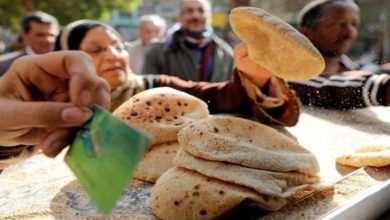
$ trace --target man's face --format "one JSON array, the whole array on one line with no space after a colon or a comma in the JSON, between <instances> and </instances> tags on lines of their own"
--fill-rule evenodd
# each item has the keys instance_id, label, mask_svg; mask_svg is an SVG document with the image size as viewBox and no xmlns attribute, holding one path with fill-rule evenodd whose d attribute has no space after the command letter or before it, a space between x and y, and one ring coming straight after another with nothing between
<instances>
[{"instance_id":1,"label":"man's face","mask_svg":"<svg viewBox=\"0 0 390 220\"><path fill-rule=\"evenodd\" d=\"M148 44L152 42L153 40L154 39L159 37L160 31L160 27L156 25L152 22L143 22L140 26L139 31L139 35L141 39L144 44Z\"/></svg>"},{"instance_id":2,"label":"man's face","mask_svg":"<svg viewBox=\"0 0 390 220\"><path fill-rule=\"evenodd\" d=\"M23 40L25 44L30 46L35 53L39 54L43 54L48 52L53 51L54 47L55 40L58 33L58 29L55 25L43 24L36 22L30 22L30 31L26 33L26 32L22 33Z\"/></svg>"},{"instance_id":3,"label":"man's face","mask_svg":"<svg viewBox=\"0 0 390 220\"><path fill-rule=\"evenodd\" d=\"M196 32L200 32L205 30L207 25L209 24L211 19L211 15L210 8L205 5L207 4L203 2L198 0L187 0L182 3L179 16L177 17L177 21L185 28L191 31Z\"/></svg>"},{"instance_id":4,"label":"man's face","mask_svg":"<svg viewBox=\"0 0 390 220\"><path fill-rule=\"evenodd\" d=\"M358 28L360 21L358 8L354 5L350 3L344 2L339 2L334 4L328 5L323 8L321 12L321 16L319 21L315 28L308 28L303 32L311 41L318 50L324 55L337 56L346 53L350 48L353 42L356 38L358 34Z\"/></svg>"}]
</instances>

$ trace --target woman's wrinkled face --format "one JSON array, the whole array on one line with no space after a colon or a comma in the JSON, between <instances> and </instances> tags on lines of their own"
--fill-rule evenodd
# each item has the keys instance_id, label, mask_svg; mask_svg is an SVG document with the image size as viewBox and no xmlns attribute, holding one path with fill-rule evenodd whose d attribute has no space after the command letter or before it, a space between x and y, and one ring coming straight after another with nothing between
<instances>
[{"instance_id":1,"label":"woman's wrinkled face","mask_svg":"<svg viewBox=\"0 0 390 220\"><path fill-rule=\"evenodd\" d=\"M121 85L125 82L130 71L128 57L129 56L124 46L122 41L111 31L103 27L99 26L91 29L87 32L85 36L80 45L80 49L90 55L92 59L98 75L108 81L112 89L114 89Z\"/></svg>"}]
</instances>

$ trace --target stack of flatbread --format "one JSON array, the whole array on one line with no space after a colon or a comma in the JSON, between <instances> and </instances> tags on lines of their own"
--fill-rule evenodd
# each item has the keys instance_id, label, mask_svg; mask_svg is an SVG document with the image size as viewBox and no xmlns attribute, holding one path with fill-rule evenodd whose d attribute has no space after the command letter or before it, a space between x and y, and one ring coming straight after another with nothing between
<instances>
[{"instance_id":1,"label":"stack of flatbread","mask_svg":"<svg viewBox=\"0 0 390 220\"><path fill-rule=\"evenodd\" d=\"M288 202L295 201L321 188L317 174L319 170L319 166L313 154L306 150L293 140L269 127L249 120L227 116L214 116L199 121L185 127L179 131L178 138L181 148L175 158L174 163L175 167L170 169L159 178L152 190L151 199L151 205L155 214L162 219L211 219L222 215L241 203L249 202L260 208L268 210L278 210Z\"/></svg>"},{"instance_id":2,"label":"stack of flatbread","mask_svg":"<svg viewBox=\"0 0 390 220\"><path fill-rule=\"evenodd\" d=\"M173 166L173 159L179 149L179 145L177 141L177 132L185 126L197 120L208 117L209 113L207 104L201 100L189 94L167 87L161 87L142 92L132 97L115 110L113 114L114 116L143 131L149 133L152 137L152 146L148 149L133 176L138 179L151 182L155 182L161 174Z\"/></svg>"}]
</instances>

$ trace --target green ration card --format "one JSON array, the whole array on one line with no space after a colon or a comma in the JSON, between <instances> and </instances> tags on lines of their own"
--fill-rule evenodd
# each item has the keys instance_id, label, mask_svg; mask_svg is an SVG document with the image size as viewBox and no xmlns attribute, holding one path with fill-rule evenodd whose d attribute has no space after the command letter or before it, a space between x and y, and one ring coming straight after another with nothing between
<instances>
[{"instance_id":1,"label":"green ration card","mask_svg":"<svg viewBox=\"0 0 390 220\"><path fill-rule=\"evenodd\" d=\"M150 145L151 141L150 137L134 128L115 118L108 112L96 106L92 108L93 112L93 116L78 132L74 141L65 157L65 161L78 179L80 183L91 199L103 213L108 213L114 206L122 191L129 181L133 172L141 159L146 148Z\"/></svg>"}]
</instances>

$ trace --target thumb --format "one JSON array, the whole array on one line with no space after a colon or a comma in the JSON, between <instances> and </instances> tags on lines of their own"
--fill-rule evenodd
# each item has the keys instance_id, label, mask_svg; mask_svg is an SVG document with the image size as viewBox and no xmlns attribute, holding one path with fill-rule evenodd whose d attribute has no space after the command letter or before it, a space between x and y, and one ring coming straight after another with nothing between
<instances>
[{"instance_id":1,"label":"thumb","mask_svg":"<svg viewBox=\"0 0 390 220\"><path fill-rule=\"evenodd\" d=\"M272 73L259 65L255 62L249 57L248 52L247 46L243 43L242 43L235 47L234 52L234 60L238 70L246 77L251 81L257 86L261 88L265 85L268 80L272 77Z\"/></svg>"},{"instance_id":2,"label":"thumb","mask_svg":"<svg viewBox=\"0 0 390 220\"><path fill-rule=\"evenodd\" d=\"M248 52L245 44L241 42L241 43L237 45L234 49L234 54L233 52L234 58L235 62L236 60L236 64L238 67L241 63L239 62L244 58L248 56Z\"/></svg>"},{"instance_id":3,"label":"thumb","mask_svg":"<svg viewBox=\"0 0 390 220\"><path fill-rule=\"evenodd\" d=\"M35 128L62 128L79 126L85 123L92 115L92 111L87 108L76 107L69 103L53 102L23 102L12 100L2 100L0 102L0 107L4 113L2 119L0 122L0 127L8 129Z\"/></svg>"}]
</instances>

